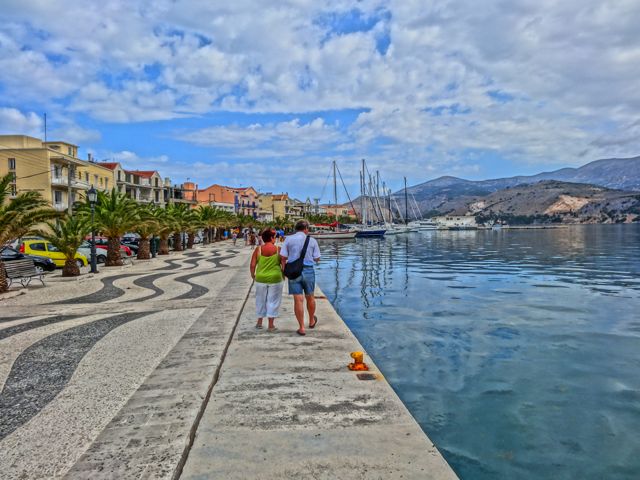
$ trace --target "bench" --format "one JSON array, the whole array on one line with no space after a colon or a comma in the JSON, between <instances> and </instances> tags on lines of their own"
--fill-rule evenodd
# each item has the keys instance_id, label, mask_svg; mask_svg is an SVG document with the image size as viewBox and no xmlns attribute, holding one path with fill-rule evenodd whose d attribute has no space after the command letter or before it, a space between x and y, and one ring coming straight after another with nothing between
<instances>
[{"instance_id":1,"label":"bench","mask_svg":"<svg viewBox=\"0 0 640 480\"><path fill-rule=\"evenodd\" d=\"M37 277L45 287L45 284L43 278L43 273L37 271L34 263L31 258L21 259L3 262L7 280L8 280L8 285L11 286L13 279L20 279L21 284L25 289L30 283L33 277Z\"/></svg>"}]
</instances>

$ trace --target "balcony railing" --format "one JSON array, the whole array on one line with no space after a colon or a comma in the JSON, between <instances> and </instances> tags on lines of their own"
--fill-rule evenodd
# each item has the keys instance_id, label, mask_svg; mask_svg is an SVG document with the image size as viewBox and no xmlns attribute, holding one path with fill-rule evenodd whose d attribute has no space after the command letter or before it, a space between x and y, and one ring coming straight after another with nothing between
<instances>
[{"instance_id":1,"label":"balcony railing","mask_svg":"<svg viewBox=\"0 0 640 480\"><path fill-rule=\"evenodd\" d=\"M55 203L53 204L53 208L57 211L64 211L68 209L68 205L66 203L60 202L59 203Z\"/></svg>"},{"instance_id":2,"label":"balcony railing","mask_svg":"<svg viewBox=\"0 0 640 480\"><path fill-rule=\"evenodd\" d=\"M52 176L52 185L68 185L68 180L66 177L60 176Z\"/></svg>"}]
</instances>

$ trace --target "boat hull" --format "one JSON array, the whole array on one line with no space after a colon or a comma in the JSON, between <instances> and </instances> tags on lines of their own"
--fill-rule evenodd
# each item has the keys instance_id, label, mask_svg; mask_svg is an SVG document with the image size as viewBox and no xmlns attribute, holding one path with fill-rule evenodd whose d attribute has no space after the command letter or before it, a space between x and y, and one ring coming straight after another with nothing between
<instances>
[{"instance_id":1,"label":"boat hull","mask_svg":"<svg viewBox=\"0 0 640 480\"><path fill-rule=\"evenodd\" d=\"M317 240L328 239L353 239L357 236L358 232L313 232L309 235Z\"/></svg>"},{"instance_id":2,"label":"boat hull","mask_svg":"<svg viewBox=\"0 0 640 480\"><path fill-rule=\"evenodd\" d=\"M385 234L386 230L382 229L378 229L380 230L366 230L358 232L356 236L357 238L376 237L383 237Z\"/></svg>"}]
</instances>

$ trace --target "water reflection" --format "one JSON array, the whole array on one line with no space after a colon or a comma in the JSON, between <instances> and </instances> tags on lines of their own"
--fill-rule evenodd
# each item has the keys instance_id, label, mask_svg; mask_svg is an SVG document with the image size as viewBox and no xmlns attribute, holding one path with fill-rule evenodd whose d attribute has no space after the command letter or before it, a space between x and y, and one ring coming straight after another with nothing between
<instances>
[{"instance_id":1,"label":"water reflection","mask_svg":"<svg viewBox=\"0 0 640 480\"><path fill-rule=\"evenodd\" d=\"M632 478L640 470L639 445L636 433L640 428L640 323L637 312L640 308L640 225L578 227L559 230L525 231L431 232L345 243L322 243L323 263L318 273L319 283L412 412L463 478Z\"/></svg>"}]
</instances>

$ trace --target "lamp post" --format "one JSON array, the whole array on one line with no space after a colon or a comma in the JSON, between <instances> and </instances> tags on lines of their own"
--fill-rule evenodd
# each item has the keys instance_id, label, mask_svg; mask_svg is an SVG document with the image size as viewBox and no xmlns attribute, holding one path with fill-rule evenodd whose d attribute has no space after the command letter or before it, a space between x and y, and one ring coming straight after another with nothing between
<instances>
[{"instance_id":1,"label":"lamp post","mask_svg":"<svg viewBox=\"0 0 640 480\"><path fill-rule=\"evenodd\" d=\"M91 212L91 257L90 261L91 265L90 272L93 273L98 273L96 261L95 231L94 224L95 206L97 199L97 192L91 184L91 188L88 190L87 195L90 204Z\"/></svg>"}]
</instances>

